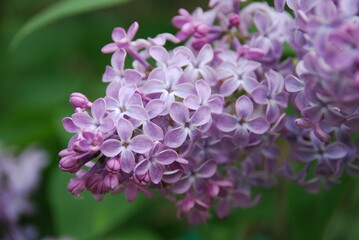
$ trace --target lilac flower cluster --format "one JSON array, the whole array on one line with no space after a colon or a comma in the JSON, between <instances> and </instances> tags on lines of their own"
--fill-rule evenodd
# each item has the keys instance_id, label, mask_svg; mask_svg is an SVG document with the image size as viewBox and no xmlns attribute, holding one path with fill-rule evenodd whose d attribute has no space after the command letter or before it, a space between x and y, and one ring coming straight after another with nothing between
<instances>
[{"instance_id":1,"label":"lilac flower cluster","mask_svg":"<svg viewBox=\"0 0 359 240\"><path fill-rule=\"evenodd\" d=\"M87 188L97 200L102 200L105 194L125 191L126 198L133 202L139 192L152 197L151 189L156 189L167 198L176 202L179 217L187 217L191 224L205 222L212 207L216 207L218 217L226 217L235 207L251 207L259 202L261 195L253 195L252 189L273 187L280 177L285 177L313 192L319 192L323 183L328 187L337 182L345 172L353 176L359 175L359 145L354 143L353 136L359 132L359 33L359 0L274 1L277 10L264 3L252 3L241 9L240 0L211 0L207 11L197 7L192 14L184 9L179 9L179 15L173 18L173 25L179 29L176 35L162 33L153 38L133 40L139 27L136 22L127 29L115 28L112 33L113 42L103 47L102 53L112 53L111 66L107 66L102 81L109 83L105 97L91 102L81 93L73 93L69 100L76 112L70 117L63 119L64 128L73 135L66 149L60 152L60 169L77 175L69 182L68 189L73 195L78 195ZM294 57L286 56L284 49L285 45L296 53ZM126 68L125 60L128 56L133 59L131 68ZM168 41L179 45L169 50L164 47ZM282 11L286 3L293 12L294 16ZM297 111L297 116L285 113Z\"/></svg>"}]
</instances>

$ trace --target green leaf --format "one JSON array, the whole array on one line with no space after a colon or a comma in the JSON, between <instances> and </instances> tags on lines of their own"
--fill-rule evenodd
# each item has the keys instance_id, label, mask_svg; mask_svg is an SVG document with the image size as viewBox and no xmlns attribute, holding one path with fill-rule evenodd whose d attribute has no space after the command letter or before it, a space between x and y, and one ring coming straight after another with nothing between
<instances>
[{"instance_id":1,"label":"green leaf","mask_svg":"<svg viewBox=\"0 0 359 240\"><path fill-rule=\"evenodd\" d=\"M127 229L121 229L121 225L129 218L140 211L146 202L143 196L139 196L137 200L133 203L129 203L124 197L124 194L120 194L114 195L108 194L102 202L97 202L86 190L81 197L72 197L66 188L70 178L73 175L62 172L55 168L48 183L49 202L51 207L54 220L56 235L61 236L71 236L78 240L87 239L101 239L100 236L115 228L122 231Z\"/></svg>"},{"instance_id":2,"label":"green leaf","mask_svg":"<svg viewBox=\"0 0 359 240\"><path fill-rule=\"evenodd\" d=\"M12 49L16 48L21 41L27 36L37 30L51 23L64 18L92 11L109 7L124 3L130 0L64 0L54 4L46 9L35 16L24 25L16 34L12 40L10 47Z\"/></svg>"}]
</instances>

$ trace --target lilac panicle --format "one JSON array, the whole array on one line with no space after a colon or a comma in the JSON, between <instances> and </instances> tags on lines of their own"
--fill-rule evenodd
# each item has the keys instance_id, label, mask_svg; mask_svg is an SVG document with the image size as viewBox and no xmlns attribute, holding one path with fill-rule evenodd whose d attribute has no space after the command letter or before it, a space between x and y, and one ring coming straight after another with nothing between
<instances>
[{"instance_id":1,"label":"lilac panicle","mask_svg":"<svg viewBox=\"0 0 359 240\"><path fill-rule=\"evenodd\" d=\"M102 48L102 53L113 53L110 66L106 67L102 80L108 84L105 96L91 102L81 93L72 93L70 103L75 109L75 114L62 120L65 130L74 134L66 148L59 153L61 170L77 174L69 183L68 189L72 195L78 195L87 188L97 200L101 200L108 192L117 193L124 192L128 201L134 201L139 192L152 197L151 190L157 189L169 199L176 201L178 218L187 218L191 224L204 223L210 216L209 211L214 206L219 217L224 218L236 207L251 207L259 203L262 194L254 195L252 189L275 187L281 176L303 187L310 192L317 192L338 183L342 175L359 176L358 144L354 144L353 135L359 133L359 45L356 41L359 35L358 12L358 0L317 0L311 1L289 0L274 0L275 9L266 3L254 2L241 7L242 0L210 0L208 11L198 7L192 13L182 8L172 21L178 32L175 36L168 33L161 33L152 38L134 39L140 25L136 21L127 29L115 28L112 33L113 42ZM132 58L132 67L125 68L126 57ZM177 44L172 50L165 46L168 41ZM294 11L292 15L285 11L286 7Z\"/></svg>"}]
</instances>

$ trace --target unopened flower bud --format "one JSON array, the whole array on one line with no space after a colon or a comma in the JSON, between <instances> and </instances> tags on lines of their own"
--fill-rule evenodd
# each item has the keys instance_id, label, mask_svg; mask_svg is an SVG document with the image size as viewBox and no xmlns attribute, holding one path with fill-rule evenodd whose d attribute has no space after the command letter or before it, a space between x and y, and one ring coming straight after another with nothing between
<instances>
[{"instance_id":1,"label":"unopened flower bud","mask_svg":"<svg viewBox=\"0 0 359 240\"><path fill-rule=\"evenodd\" d=\"M82 109L89 108L89 105L90 103L86 96L80 93L72 93L69 100L71 105L76 108L80 108Z\"/></svg>"},{"instance_id":2,"label":"unopened flower bud","mask_svg":"<svg viewBox=\"0 0 359 240\"><path fill-rule=\"evenodd\" d=\"M104 181L105 186L111 189L113 189L118 186L119 182L118 177L114 174L110 173L105 176Z\"/></svg>"},{"instance_id":3,"label":"unopened flower bud","mask_svg":"<svg viewBox=\"0 0 359 240\"><path fill-rule=\"evenodd\" d=\"M114 173L115 173L119 172L120 168L120 162L118 158L111 158L107 161L106 166L106 168L109 172Z\"/></svg>"},{"instance_id":4,"label":"unopened flower bud","mask_svg":"<svg viewBox=\"0 0 359 240\"><path fill-rule=\"evenodd\" d=\"M85 180L82 178L72 178L69 183L67 188L69 192L73 195L77 196L78 195L84 190L85 186Z\"/></svg>"}]
</instances>

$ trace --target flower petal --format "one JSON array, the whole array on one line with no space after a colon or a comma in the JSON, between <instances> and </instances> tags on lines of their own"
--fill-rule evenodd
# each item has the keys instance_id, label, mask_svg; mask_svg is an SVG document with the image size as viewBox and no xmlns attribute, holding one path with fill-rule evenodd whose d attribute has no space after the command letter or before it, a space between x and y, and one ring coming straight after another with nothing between
<instances>
[{"instance_id":1,"label":"flower petal","mask_svg":"<svg viewBox=\"0 0 359 240\"><path fill-rule=\"evenodd\" d=\"M94 126L93 120L87 112L82 112L80 113L76 113L72 115L72 118L73 122L77 127L82 128L90 128Z\"/></svg>"},{"instance_id":2,"label":"flower petal","mask_svg":"<svg viewBox=\"0 0 359 240\"><path fill-rule=\"evenodd\" d=\"M143 154L149 151L150 151L153 146L153 141L148 137L144 135L138 135L131 140L130 145L132 150L137 153Z\"/></svg>"},{"instance_id":3,"label":"flower petal","mask_svg":"<svg viewBox=\"0 0 359 240\"><path fill-rule=\"evenodd\" d=\"M152 79L147 81L146 81L142 87L142 91L144 94L159 93L165 91L165 83L157 79Z\"/></svg>"},{"instance_id":4,"label":"flower petal","mask_svg":"<svg viewBox=\"0 0 359 240\"><path fill-rule=\"evenodd\" d=\"M156 158L156 162L157 162L162 165L169 165L173 163L173 162L177 160L178 155L177 154L174 150L170 149L166 150L165 150L159 153Z\"/></svg>"},{"instance_id":5,"label":"flower petal","mask_svg":"<svg viewBox=\"0 0 359 240\"><path fill-rule=\"evenodd\" d=\"M146 174L149 170L150 166L150 161L149 163L148 159L145 159L143 160L137 164L135 168L134 169L134 173L139 174L137 175L142 175Z\"/></svg>"},{"instance_id":6,"label":"flower petal","mask_svg":"<svg viewBox=\"0 0 359 240\"><path fill-rule=\"evenodd\" d=\"M215 161L207 161L199 167L197 171L197 175L202 178L209 178L213 176L216 172L217 168L217 165Z\"/></svg>"},{"instance_id":7,"label":"flower petal","mask_svg":"<svg viewBox=\"0 0 359 240\"><path fill-rule=\"evenodd\" d=\"M236 129L238 121L236 118L231 115L227 113L224 113L220 115L216 121L216 124L217 128L224 132L230 132Z\"/></svg>"},{"instance_id":8,"label":"flower petal","mask_svg":"<svg viewBox=\"0 0 359 240\"><path fill-rule=\"evenodd\" d=\"M205 124L210 121L211 117L211 111L210 107L206 106L202 106L198 108L192 116L190 120L191 124L192 125L198 127L196 126L201 126Z\"/></svg>"},{"instance_id":9,"label":"flower petal","mask_svg":"<svg viewBox=\"0 0 359 240\"><path fill-rule=\"evenodd\" d=\"M239 119L246 119L251 113L252 115L253 109L253 104L251 100L246 96L242 95L244 96L239 97L236 102L235 106L237 115Z\"/></svg>"},{"instance_id":10,"label":"flower petal","mask_svg":"<svg viewBox=\"0 0 359 240\"><path fill-rule=\"evenodd\" d=\"M174 184L173 188L173 192L178 193L176 194L181 194L185 193L190 189L192 184L189 177L185 177L187 178L183 178Z\"/></svg>"},{"instance_id":11,"label":"flower petal","mask_svg":"<svg viewBox=\"0 0 359 240\"><path fill-rule=\"evenodd\" d=\"M130 140L133 133L133 126L131 122L123 118L120 118L117 125L117 131L120 139L124 141L128 141Z\"/></svg>"},{"instance_id":12,"label":"flower petal","mask_svg":"<svg viewBox=\"0 0 359 240\"><path fill-rule=\"evenodd\" d=\"M164 142L165 144L166 145L172 148L176 148L181 146L185 141L187 137L187 133L184 131L183 127L178 127L180 128L176 128L169 131L165 134Z\"/></svg>"},{"instance_id":13,"label":"flower petal","mask_svg":"<svg viewBox=\"0 0 359 240\"><path fill-rule=\"evenodd\" d=\"M189 120L189 111L186 106L182 103L178 102L175 102L171 104L170 111L170 115L173 120L179 124L183 125L183 124Z\"/></svg>"},{"instance_id":14,"label":"flower petal","mask_svg":"<svg viewBox=\"0 0 359 240\"><path fill-rule=\"evenodd\" d=\"M247 129L246 129L242 127L238 127L233 137L232 142L236 145L242 147L244 147L248 145L249 141L249 135Z\"/></svg>"},{"instance_id":15,"label":"flower petal","mask_svg":"<svg viewBox=\"0 0 359 240\"><path fill-rule=\"evenodd\" d=\"M106 104L105 100L103 98L99 98L101 99L98 99L94 102L93 103L91 108L91 112L94 119L95 120L98 122L98 121L102 120L105 114Z\"/></svg>"},{"instance_id":16,"label":"flower petal","mask_svg":"<svg viewBox=\"0 0 359 240\"><path fill-rule=\"evenodd\" d=\"M160 99L154 99L147 103L147 104L145 108L147 112L149 120L150 119L157 117L160 113L161 114L165 108L166 104L165 101L164 101Z\"/></svg>"},{"instance_id":17,"label":"flower petal","mask_svg":"<svg viewBox=\"0 0 359 240\"><path fill-rule=\"evenodd\" d=\"M121 142L115 139L109 139L104 142L101 147L101 151L104 155L108 157L112 157L116 156L121 152L121 148L122 146Z\"/></svg>"},{"instance_id":18,"label":"flower petal","mask_svg":"<svg viewBox=\"0 0 359 240\"><path fill-rule=\"evenodd\" d=\"M197 94L200 98L203 101L207 101L209 98L211 94L211 89L207 82L206 82L203 80L198 80L195 85L197 93Z\"/></svg>"},{"instance_id":19,"label":"flower petal","mask_svg":"<svg viewBox=\"0 0 359 240\"><path fill-rule=\"evenodd\" d=\"M252 119L249 123L248 121L248 127L249 131L250 131L256 134L264 134L267 130L268 132L269 127L270 127L268 122L265 118L261 117L257 117L259 118Z\"/></svg>"},{"instance_id":20,"label":"flower petal","mask_svg":"<svg viewBox=\"0 0 359 240\"><path fill-rule=\"evenodd\" d=\"M121 152L120 158L121 164L120 162L121 170L124 171L125 173L129 173L134 169L135 163L135 159L133 154L131 150L127 149L125 149L125 150Z\"/></svg>"},{"instance_id":21,"label":"flower petal","mask_svg":"<svg viewBox=\"0 0 359 240\"><path fill-rule=\"evenodd\" d=\"M131 105L126 108L126 110L125 114L130 117L137 120L147 120L148 118L148 116L146 110L141 106Z\"/></svg>"},{"instance_id":22,"label":"flower petal","mask_svg":"<svg viewBox=\"0 0 359 240\"><path fill-rule=\"evenodd\" d=\"M347 154L349 149L348 146L341 142L334 142L336 143L332 143L327 146L325 152L325 156L329 159L339 159L345 157Z\"/></svg>"},{"instance_id":23,"label":"flower petal","mask_svg":"<svg viewBox=\"0 0 359 240\"><path fill-rule=\"evenodd\" d=\"M160 166L157 165L157 164L153 164L150 166L149 173L151 181L155 184L158 184L161 180L163 176L163 171Z\"/></svg>"},{"instance_id":24,"label":"flower petal","mask_svg":"<svg viewBox=\"0 0 359 240\"><path fill-rule=\"evenodd\" d=\"M143 130L144 134L145 134L153 140L155 141L159 141L163 140L164 134L162 128L155 124L150 121L145 121L145 122L143 125Z\"/></svg>"}]
</instances>

